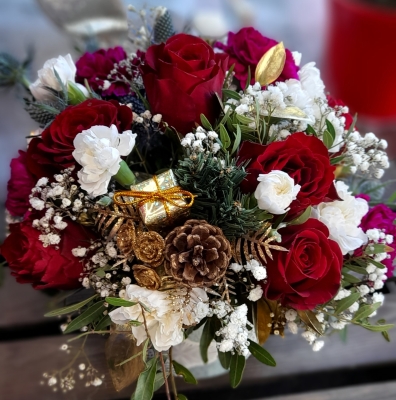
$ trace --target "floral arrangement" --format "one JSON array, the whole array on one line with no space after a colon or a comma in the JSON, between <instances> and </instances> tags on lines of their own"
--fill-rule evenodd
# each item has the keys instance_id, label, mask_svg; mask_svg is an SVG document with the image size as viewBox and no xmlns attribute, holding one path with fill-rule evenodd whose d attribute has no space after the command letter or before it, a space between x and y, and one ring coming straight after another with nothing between
<instances>
[{"instance_id":1,"label":"floral arrangement","mask_svg":"<svg viewBox=\"0 0 396 400\"><path fill-rule=\"evenodd\" d=\"M222 366L229 371L233 388L241 382L246 359L250 354L271 367L277 363L262 346L270 335L301 334L316 352L325 344L322 338L351 324L380 333L387 339L391 325L372 319L385 299L380 290L392 272L395 213L383 203L370 208L368 195L356 195L357 182L375 182L389 166L385 141L370 133L361 136L347 107L327 94L315 63L301 64L301 56L252 28L244 28L221 42L209 43L196 36L174 32L168 11L160 6L153 10L152 25L141 11L144 24L132 39L136 50L130 54L120 47L83 54L75 64L70 55L47 60L34 83L28 83L23 66L11 57L2 55L2 85L21 82L28 92L24 107L40 127L29 139L27 150L12 160L7 202L10 233L0 249L18 283L30 283L36 289L54 289L71 291L68 305L49 312L46 316L68 316L62 327L64 333L79 331L84 340L91 334L108 335L106 351L112 379L117 391L137 380L133 399L151 399L154 391L164 385L168 398L186 399L177 391L174 375L182 375L187 382L197 383L191 372L174 358L171 351L197 330L201 331L200 350L204 362L208 362L208 349L214 346ZM53 390L72 390L77 374L72 367L66 372L44 374ZM79 364L79 376L88 378L86 386L99 386L103 381L92 365Z\"/></svg>"}]
</instances>

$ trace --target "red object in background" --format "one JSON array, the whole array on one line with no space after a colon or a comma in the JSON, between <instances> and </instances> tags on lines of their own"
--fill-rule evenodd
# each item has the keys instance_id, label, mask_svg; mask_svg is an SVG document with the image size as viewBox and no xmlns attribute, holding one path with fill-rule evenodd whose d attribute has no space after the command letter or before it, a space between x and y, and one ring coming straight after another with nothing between
<instances>
[{"instance_id":1,"label":"red object in background","mask_svg":"<svg viewBox=\"0 0 396 400\"><path fill-rule=\"evenodd\" d=\"M342 99L352 111L369 118L396 119L396 8L380 7L357 0L329 0L329 28L325 55L324 70L325 82L333 97Z\"/></svg>"}]
</instances>

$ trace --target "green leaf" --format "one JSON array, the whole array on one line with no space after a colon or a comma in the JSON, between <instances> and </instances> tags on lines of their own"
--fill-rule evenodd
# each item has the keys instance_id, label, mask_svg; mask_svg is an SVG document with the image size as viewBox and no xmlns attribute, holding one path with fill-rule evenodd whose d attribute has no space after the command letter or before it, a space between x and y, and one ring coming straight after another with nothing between
<instances>
[{"instance_id":1,"label":"green leaf","mask_svg":"<svg viewBox=\"0 0 396 400\"><path fill-rule=\"evenodd\" d=\"M249 125L250 123L255 122L254 120L245 116L238 114L236 114L236 117L239 122L245 125Z\"/></svg>"},{"instance_id":2,"label":"green leaf","mask_svg":"<svg viewBox=\"0 0 396 400\"><path fill-rule=\"evenodd\" d=\"M394 324L375 325L363 324L360 325L367 330L379 332L388 331L388 330L393 328L394 326Z\"/></svg>"},{"instance_id":3,"label":"green leaf","mask_svg":"<svg viewBox=\"0 0 396 400\"><path fill-rule=\"evenodd\" d=\"M186 396L182 394L179 393L177 396L177 399L180 400L188 400Z\"/></svg>"},{"instance_id":4,"label":"green leaf","mask_svg":"<svg viewBox=\"0 0 396 400\"><path fill-rule=\"evenodd\" d=\"M316 137L317 137L317 134L315 130L312 126L308 124L306 131L306 133L310 134Z\"/></svg>"},{"instance_id":5,"label":"green leaf","mask_svg":"<svg viewBox=\"0 0 396 400\"><path fill-rule=\"evenodd\" d=\"M338 164L344 160L345 156L343 155L339 156L338 156L330 159L330 163L331 165L335 165Z\"/></svg>"},{"instance_id":6,"label":"green leaf","mask_svg":"<svg viewBox=\"0 0 396 400\"><path fill-rule=\"evenodd\" d=\"M196 384L198 383L196 379L190 371L185 367L180 364L174 360L173 359L172 364L173 366L176 374L182 376L185 382L191 384Z\"/></svg>"},{"instance_id":7,"label":"green leaf","mask_svg":"<svg viewBox=\"0 0 396 400\"><path fill-rule=\"evenodd\" d=\"M108 304L119 307L131 307L139 303L136 302L132 302L125 300L121 298L110 297L106 297L105 300Z\"/></svg>"},{"instance_id":8,"label":"green leaf","mask_svg":"<svg viewBox=\"0 0 396 400\"><path fill-rule=\"evenodd\" d=\"M365 254L377 254L387 252L389 252L393 250L391 247L384 244L370 244L364 249Z\"/></svg>"},{"instance_id":9,"label":"green leaf","mask_svg":"<svg viewBox=\"0 0 396 400\"><path fill-rule=\"evenodd\" d=\"M336 137L336 133L334 127L330 121L326 119L326 125L327 129L331 136L333 140L333 143Z\"/></svg>"},{"instance_id":10,"label":"green leaf","mask_svg":"<svg viewBox=\"0 0 396 400\"><path fill-rule=\"evenodd\" d=\"M151 309L146 305L143 303L139 301L138 304L139 302L139 304L146 312L151 313L152 311L152 309Z\"/></svg>"},{"instance_id":11,"label":"green leaf","mask_svg":"<svg viewBox=\"0 0 396 400\"><path fill-rule=\"evenodd\" d=\"M74 82L70 81L68 81L67 89L68 91L68 100L69 104L74 105L75 105L79 104L83 102L87 99L83 92L81 90Z\"/></svg>"},{"instance_id":12,"label":"green leaf","mask_svg":"<svg viewBox=\"0 0 396 400\"><path fill-rule=\"evenodd\" d=\"M383 337L384 337L387 342L388 342L392 341L390 339L389 333L386 331L382 331L381 333Z\"/></svg>"},{"instance_id":13,"label":"green leaf","mask_svg":"<svg viewBox=\"0 0 396 400\"><path fill-rule=\"evenodd\" d=\"M251 80L251 68L249 64L248 67L248 75L244 90L245 91L246 91L250 84Z\"/></svg>"},{"instance_id":14,"label":"green leaf","mask_svg":"<svg viewBox=\"0 0 396 400\"><path fill-rule=\"evenodd\" d=\"M368 261L368 263L370 263L374 265L378 268L381 269L385 268L385 265L383 264L382 263L370 258Z\"/></svg>"},{"instance_id":15,"label":"green leaf","mask_svg":"<svg viewBox=\"0 0 396 400\"><path fill-rule=\"evenodd\" d=\"M230 154L232 155L233 153L237 151L238 148L241 141L242 134L241 129L239 125L237 125L237 131L234 143L232 150Z\"/></svg>"},{"instance_id":16,"label":"green leaf","mask_svg":"<svg viewBox=\"0 0 396 400\"><path fill-rule=\"evenodd\" d=\"M288 224L292 225L299 225L304 223L310 218L311 212L311 206L308 206L307 208L300 216L293 220Z\"/></svg>"},{"instance_id":17,"label":"green leaf","mask_svg":"<svg viewBox=\"0 0 396 400\"><path fill-rule=\"evenodd\" d=\"M334 142L334 140L332 136L328 130L325 130L323 134L323 142L327 148L328 149L330 149L332 146Z\"/></svg>"},{"instance_id":18,"label":"green leaf","mask_svg":"<svg viewBox=\"0 0 396 400\"><path fill-rule=\"evenodd\" d=\"M210 123L204 114L201 113L200 116L201 123L203 127L207 130L212 131L213 129Z\"/></svg>"},{"instance_id":19,"label":"green leaf","mask_svg":"<svg viewBox=\"0 0 396 400\"><path fill-rule=\"evenodd\" d=\"M340 337L342 341L342 342L346 343L347 341L347 330L348 326L346 326L341 330L339 331Z\"/></svg>"},{"instance_id":20,"label":"green leaf","mask_svg":"<svg viewBox=\"0 0 396 400\"><path fill-rule=\"evenodd\" d=\"M223 124L220 124L220 140L222 143L224 148L227 149L231 144L231 140L225 127Z\"/></svg>"},{"instance_id":21,"label":"green leaf","mask_svg":"<svg viewBox=\"0 0 396 400\"><path fill-rule=\"evenodd\" d=\"M224 352L218 351L218 354L219 360L223 368L227 370L230 368L230 364L232 355L230 352Z\"/></svg>"},{"instance_id":22,"label":"green leaf","mask_svg":"<svg viewBox=\"0 0 396 400\"><path fill-rule=\"evenodd\" d=\"M351 271L364 275L368 274L367 273L366 268L363 267L350 264L346 264L343 269L342 272L342 274L346 273L348 274L347 270Z\"/></svg>"},{"instance_id":23,"label":"green leaf","mask_svg":"<svg viewBox=\"0 0 396 400\"><path fill-rule=\"evenodd\" d=\"M236 388L240 383L242 379L243 374L246 362L246 360L244 356L236 353L231 357L230 368L230 381L232 388Z\"/></svg>"},{"instance_id":24,"label":"green leaf","mask_svg":"<svg viewBox=\"0 0 396 400\"><path fill-rule=\"evenodd\" d=\"M225 96L227 97L238 101L241 100L242 97L241 96L238 92L231 90L227 89L223 89L222 91Z\"/></svg>"},{"instance_id":25,"label":"green leaf","mask_svg":"<svg viewBox=\"0 0 396 400\"><path fill-rule=\"evenodd\" d=\"M155 392L163 386L165 382L164 377L164 375L162 371L157 373L156 372L154 383L154 392Z\"/></svg>"},{"instance_id":26,"label":"green leaf","mask_svg":"<svg viewBox=\"0 0 396 400\"><path fill-rule=\"evenodd\" d=\"M208 362L208 348L215 336L214 322L213 318L209 318L206 323L203 329L202 334L200 341L200 353L203 361L206 363Z\"/></svg>"},{"instance_id":27,"label":"green leaf","mask_svg":"<svg viewBox=\"0 0 396 400\"><path fill-rule=\"evenodd\" d=\"M249 340L249 350L251 353L257 360L266 365L274 367L276 366L276 362L269 352L267 351L258 344L251 340Z\"/></svg>"},{"instance_id":28,"label":"green leaf","mask_svg":"<svg viewBox=\"0 0 396 400\"><path fill-rule=\"evenodd\" d=\"M360 292L356 292L358 293L353 293L347 297L337 302L337 305L335 311L335 315L337 315L346 310L347 309L359 299L361 295Z\"/></svg>"},{"instance_id":29,"label":"green leaf","mask_svg":"<svg viewBox=\"0 0 396 400\"><path fill-rule=\"evenodd\" d=\"M96 294L91 297L85 300L75 304L57 309L47 313L43 316L47 317L50 317L62 315L69 314L80 309L98 296L97 294Z\"/></svg>"},{"instance_id":30,"label":"green leaf","mask_svg":"<svg viewBox=\"0 0 396 400\"><path fill-rule=\"evenodd\" d=\"M365 305L361 306L355 314L353 320L354 321L362 320L368 317L381 306L381 302L378 302L371 305Z\"/></svg>"},{"instance_id":31,"label":"green leaf","mask_svg":"<svg viewBox=\"0 0 396 400\"><path fill-rule=\"evenodd\" d=\"M107 327L111 325L111 319L109 315L105 315L98 323L95 327L95 331L100 331Z\"/></svg>"},{"instance_id":32,"label":"green leaf","mask_svg":"<svg viewBox=\"0 0 396 400\"><path fill-rule=\"evenodd\" d=\"M151 400L153 396L154 392L154 387L156 376L157 358L155 357L148 361L146 369L140 374L137 382L136 389L134 393L131 398L131 400Z\"/></svg>"},{"instance_id":33,"label":"green leaf","mask_svg":"<svg viewBox=\"0 0 396 400\"><path fill-rule=\"evenodd\" d=\"M347 273L343 273L342 275L344 280L349 283L360 283L361 281L362 280L352 275Z\"/></svg>"},{"instance_id":34,"label":"green leaf","mask_svg":"<svg viewBox=\"0 0 396 400\"><path fill-rule=\"evenodd\" d=\"M63 98L67 103L68 99L68 93L66 85L64 84L57 71L55 68L53 68L54 74L61 88L61 90L63 94Z\"/></svg>"},{"instance_id":35,"label":"green leaf","mask_svg":"<svg viewBox=\"0 0 396 400\"><path fill-rule=\"evenodd\" d=\"M134 327L140 326L144 323L141 322L136 320L131 320L127 322L129 323L128 324L132 325L130 326L136 326Z\"/></svg>"},{"instance_id":36,"label":"green leaf","mask_svg":"<svg viewBox=\"0 0 396 400\"><path fill-rule=\"evenodd\" d=\"M70 322L64 332L64 334L72 332L81 328L87 325L103 315L103 313L106 309L104 306L104 301L99 301L91 306L80 315Z\"/></svg>"}]
</instances>

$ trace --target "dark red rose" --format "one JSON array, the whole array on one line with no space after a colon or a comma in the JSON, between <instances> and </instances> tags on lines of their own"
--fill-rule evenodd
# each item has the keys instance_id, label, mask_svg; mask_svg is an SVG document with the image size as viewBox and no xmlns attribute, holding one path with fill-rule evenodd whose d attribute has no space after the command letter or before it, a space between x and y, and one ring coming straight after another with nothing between
<instances>
[{"instance_id":1,"label":"dark red rose","mask_svg":"<svg viewBox=\"0 0 396 400\"><path fill-rule=\"evenodd\" d=\"M76 73L76 82L83 84L85 79L88 81L89 85L95 92L100 93L104 96L116 96L118 97L127 95L131 92L131 88L129 84L121 79L120 80L113 79L115 78L122 75L129 80L131 80L134 72L121 65L117 68L118 73L113 75L114 78L110 79L111 83L107 89L103 90L105 83L104 81L109 81L109 75L114 68L114 64L118 64L122 61L128 58L127 54L123 48L119 46L108 49L101 49L91 53L88 52L82 55L76 63L77 72ZM139 56L143 57L145 53L139 52Z\"/></svg>"},{"instance_id":2,"label":"dark red rose","mask_svg":"<svg viewBox=\"0 0 396 400\"><path fill-rule=\"evenodd\" d=\"M29 201L29 197L31 190L35 185L37 180L29 173L26 164L26 152L22 151L19 151L19 157L12 159L10 164L11 172L11 176L7 186L7 197L5 205L10 214L15 217L22 216L25 214L30 206Z\"/></svg>"},{"instance_id":3,"label":"dark red rose","mask_svg":"<svg viewBox=\"0 0 396 400\"><path fill-rule=\"evenodd\" d=\"M181 133L186 134L195 126L195 122L200 123L200 113L204 114L213 123L220 112L220 106L215 94L222 95L222 88L226 72L228 55L224 54L215 54L211 46L201 39L197 37L185 34L177 34L168 39L166 43L151 46L146 52L145 64L141 68L142 75L148 100L153 114L162 114L164 121Z\"/></svg>"},{"instance_id":4,"label":"dark red rose","mask_svg":"<svg viewBox=\"0 0 396 400\"><path fill-rule=\"evenodd\" d=\"M368 213L363 217L360 226L365 232L369 229L382 229L386 235L392 235L396 241L396 226L394 223L396 219L396 213L384 204L378 204L370 209ZM388 269L387 273L387 277L392 277L395 266L394 267L393 262L396 256L396 251L394 251L387 254L391 257L385 259L381 261ZM394 244L390 244L391 247L394 247ZM361 194L359 197L363 197Z\"/></svg>"},{"instance_id":5,"label":"dark red rose","mask_svg":"<svg viewBox=\"0 0 396 400\"><path fill-rule=\"evenodd\" d=\"M61 238L58 251L53 244L45 248L39 238L41 232L32 227L32 220L30 218L20 223L10 224L10 234L5 240L0 249L2 255L8 263L13 275L19 283L31 283L35 289L57 288L55 289L67 290L80 287L82 282L79 282L80 275L83 271L83 266L80 259L73 256L71 250L79 246L86 247L90 246L90 240L95 238L93 232L88 230L81 225L69 220L66 229L60 232Z\"/></svg>"},{"instance_id":6,"label":"dark red rose","mask_svg":"<svg viewBox=\"0 0 396 400\"><path fill-rule=\"evenodd\" d=\"M75 165L75 161L72 155L74 148L73 141L77 134L96 125L103 125L109 127L113 124L117 126L119 132L131 129L133 115L131 109L113 100L108 101L93 99L89 99L78 105L68 107L58 115L48 128L44 130L40 138L36 138L32 139L29 145L27 153L27 165L30 171L35 177L39 178L44 176L51 177L56 173L65 168Z\"/></svg>"},{"instance_id":7,"label":"dark red rose","mask_svg":"<svg viewBox=\"0 0 396 400\"><path fill-rule=\"evenodd\" d=\"M338 195L334 186L334 173L335 167L331 165L327 149L321 140L315 137L299 132L291 135L284 141L274 142L268 145L262 145L247 141L243 142L238 155L238 164L250 160L247 166L248 177L242 182L241 189L246 193L251 193L255 191L258 183L257 180L259 174L265 174L275 170L280 170L286 173L294 179L294 183L301 186L297 199L292 202L290 207L289 216L304 210L311 205L316 205L324 201L332 201L338 199Z\"/></svg>"},{"instance_id":8,"label":"dark red rose","mask_svg":"<svg viewBox=\"0 0 396 400\"><path fill-rule=\"evenodd\" d=\"M346 104L340 100L336 99L329 95L327 95L327 98L329 106L333 108L338 107L336 106L342 107L346 106ZM352 115L348 112L341 115L345 118L345 129L347 129L348 130L352 124L353 120L353 119Z\"/></svg>"},{"instance_id":9,"label":"dark red rose","mask_svg":"<svg viewBox=\"0 0 396 400\"><path fill-rule=\"evenodd\" d=\"M254 77L257 64L264 54L271 48L278 44L278 42L263 35L252 27L242 28L238 33L228 32L228 40L226 45L220 42L216 42L215 46L221 49L229 55L229 67L235 64L234 72L236 77L239 81L242 88L245 87L248 76L248 71L249 65L251 72L251 85L255 83ZM299 67L295 63L292 53L286 48L286 62L282 73L276 81L284 81L288 79L299 79L298 74Z\"/></svg>"},{"instance_id":10,"label":"dark red rose","mask_svg":"<svg viewBox=\"0 0 396 400\"><path fill-rule=\"evenodd\" d=\"M281 245L286 248L289 252L273 251L273 260L268 260L267 267L267 284L263 284L266 297L272 300L280 300L282 304L301 310L312 309L317 305L329 301L337 292L340 286L343 261L342 253L337 243L329 238L328 228L321 221L310 219L302 225L290 225L283 229L279 229L282 239Z\"/></svg>"}]
</instances>

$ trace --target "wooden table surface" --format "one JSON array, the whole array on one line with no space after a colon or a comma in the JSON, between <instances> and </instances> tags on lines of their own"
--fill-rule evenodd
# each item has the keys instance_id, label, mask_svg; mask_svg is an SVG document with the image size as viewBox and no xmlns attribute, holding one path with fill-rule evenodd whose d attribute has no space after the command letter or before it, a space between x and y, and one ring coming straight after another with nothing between
<instances>
[{"instance_id":1,"label":"wooden table surface","mask_svg":"<svg viewBox=\"0 0 396 400\"><path fill-rule=\"evenodd\" d=\"M242 384L235 390L230 390L227 375L200 381L198 386L187 386L179 381L179 385L190 400L199 399L272 399L276 395L283 395L279 399L301 400L326 399L357 399L358 394L360 399L396 399L396 349L395 342L387 343L381 335L352 325L348 332L347 342L343 342L337 334L325 339L325 347L319 352L313 352L305 340L299 335L287 334L284 339L272 336L266 344L266 349L273 355L277 362L277 368L272 368L262 365L252 358L248 360ZM86 351L92 363L105 377L103 385L93 390L77 385L75 389L66 395L52 392L49 387L40 385L43 372L62 368L73 355L73 349L69 356L59 349L72 335L61 335L59 327L62 321L55 318L47 319L43 317L50 298L41 292L33 290L30 286L17 284L6 269L5 283L0 290L1 315L0 319L0 398L6 400L45 399L45 400L66 399L84 400L129 399L132 389L128 388L119 393L115 392L106 370L104 351L105 336L90 336L87 342ZM387 294L385 303L378 313L378 319L385 318L390 323L396 323L396 284L392 282L387 285L391 292ZM306 391L325 390L307 395ZM80 346L79 342L73 342L74 350ZM332 388L349 386L348 390ZM294 397L286 396L295 393ZM383 396L378 398L377 392Z\"/></svg>"}]
</instances>

